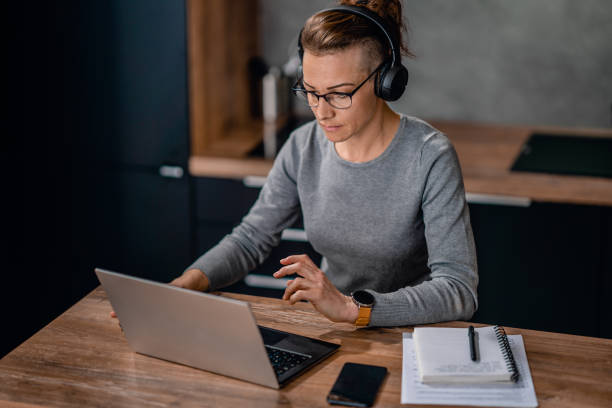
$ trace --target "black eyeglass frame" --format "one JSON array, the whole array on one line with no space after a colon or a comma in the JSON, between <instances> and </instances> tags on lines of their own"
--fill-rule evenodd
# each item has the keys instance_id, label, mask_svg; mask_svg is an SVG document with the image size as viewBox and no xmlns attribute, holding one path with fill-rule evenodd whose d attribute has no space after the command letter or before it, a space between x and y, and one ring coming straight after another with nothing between
<instances>
[{"instance_id":1,"label":"black eyeglass frame","mask_svg":"<svg viewBox=\"0 0 612 408\"><path fill-rule=\"evenodd\" d=\"M349 92L341 92L333 91L325 94L319 95L314 91L310 91L299 85L303 80L303 76L300 76L291 89L297 97L297 92L302 92L306 94L306 95L311 94L317 97L317 101L316 105L307 104L311 107L319 107L319 99L322 98L332 107L335 109L349 109L352 105L352 98L354 94L384 66L385 62L383 62L358 85L353 91ZM328 95L340 95L349 97L350 102L349 106L345 107L337 107L330 103L328 99ZM308 95L305 100L308 102Z\"/></svg>"}]
</instances>

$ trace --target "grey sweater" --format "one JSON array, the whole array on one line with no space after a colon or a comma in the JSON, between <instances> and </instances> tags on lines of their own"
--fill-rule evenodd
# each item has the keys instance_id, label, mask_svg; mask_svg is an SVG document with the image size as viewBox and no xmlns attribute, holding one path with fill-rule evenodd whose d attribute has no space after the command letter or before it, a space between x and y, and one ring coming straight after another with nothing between
<instances>
[{"instance_id":1,"label":"grey sweater","mask_svg":"<svg viewBox=\"0 0 612 408\"><path fill-rule=\"evenodd\" d=\"M307 239L322 256L321 268L333 284L345 295L360 289L369 291L375 297L370 326L411 325L471 318L477 307L477 288L478 280L475 249L460 167L454 148L445 136L425 122L409 116L402 116L397 134L383 153L372 161L357 163L342 160L315 120L294 131L279 153L256 202L240 224L232 232L189 267L200 269L209 278L212 291L236 282L265 260L272 248L278 245L282 231L293 224L302 212Z\"/></svg>"}]
</instances>

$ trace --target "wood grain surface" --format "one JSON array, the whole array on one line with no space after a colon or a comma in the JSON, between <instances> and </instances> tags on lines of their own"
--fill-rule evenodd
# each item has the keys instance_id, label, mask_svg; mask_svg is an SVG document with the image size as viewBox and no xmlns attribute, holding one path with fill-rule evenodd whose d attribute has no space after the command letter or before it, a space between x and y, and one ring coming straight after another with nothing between
<instances>
[{"instance_id":1,"label":"wood grain surface","mask_svg":"<svg viewBox=\"0 0 612 408\"><path fill-rule=\"evenodd\" d=\"M325 398L344 363L348 361L387 366L389 373L374 405L378 407L400 406L402 347L402 331L412 331L412 327L394 328L357 329L348 324L335 324L322 317L307 302L292 306L280 300L232 294L219 295L249 301L258 324L341 344L338 352L279 390L271 389L189 367L137 354L131 351L116 320L109 317L111 308L104 291L98 288L17 348L0 360L0 406L23 407L77 407L92 406L107 407L166 406L189 407L227 406L232 407L327 407ZM509 335L522 333L540 407L609 407L612 400L612 340L510 328L505 328ZM432 326L467 327L466 322L448 322Z\"/></svg>"},{"instance_id":2,"label":"wood grain surface","mask_svg":"<svg viewBox=\"0 0 612 408\"><path fill-rule=\"evenodd\" d=\"M230 155L234 151L244 154L254 148L262 139L261 127L254 121L251 112L251 86L248 69L248 60L258 55L258 6L256 1L250 0L186 0L189 91L190 149L193 155L224 152ZM233 149L226 148L228 143L233 143Z\"/></svg>"},{"instance_id":3,"label":"wood grain surface","mask_svg":"<svg viewBox=\"0 0 612 408\"><path fill-rule=\"evenodd\" d=\"M566 134L576 134L599 137L612 137L612 130L598 129L579 129L543 127L507 126L444 121L433 121L432 124L447 135L456 149L463 173L466 193L527 198L533 201L594 205L612 206L612 179L600 177L593 177L521 172L511 172L510 169L528 136L535 132L548 132L561 135ZM193 176L239 178L251 175L266 176L272 165L271 161L248 159L228 158L224 159L194 156L190 160L189 166L190 172Z\"/></svg>"}]
</instances>

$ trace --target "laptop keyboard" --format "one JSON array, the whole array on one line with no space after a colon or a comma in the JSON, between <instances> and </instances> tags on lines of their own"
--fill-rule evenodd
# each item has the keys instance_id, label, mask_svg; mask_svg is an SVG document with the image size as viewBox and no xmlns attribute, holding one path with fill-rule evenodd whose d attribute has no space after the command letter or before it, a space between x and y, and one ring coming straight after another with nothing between
<instances>
[{"instance_id":1,"label":"laptop keyboard","mask_svg":"<svg viewBox=\"0 0 612 408\"><path fill-rule=\"evenodd\" d=\"M281 375L290 369L307 360L312 357L310 356L291 352L265 345L269 358L277 376Z\"/></svg>"}]
</instances>

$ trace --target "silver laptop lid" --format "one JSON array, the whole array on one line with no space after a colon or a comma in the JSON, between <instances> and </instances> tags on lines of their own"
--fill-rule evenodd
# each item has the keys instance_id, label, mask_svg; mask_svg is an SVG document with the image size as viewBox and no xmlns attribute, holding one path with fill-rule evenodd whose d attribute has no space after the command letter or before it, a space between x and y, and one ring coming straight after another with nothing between
<instances>
[{"instance_id":1,"label":"silver laptop lid","mask_svg":"<svg viewBox=\"0 0 612 408\"><path fill-rule=\"evenodd\" d=\"M274 388L280 388L277 378L271 365L258 328L248 303L209 294L197 292L96 268L96 273L107 294L120 322L130 346L136 352L172 361Z\"/></svg>"}]
</instances>

